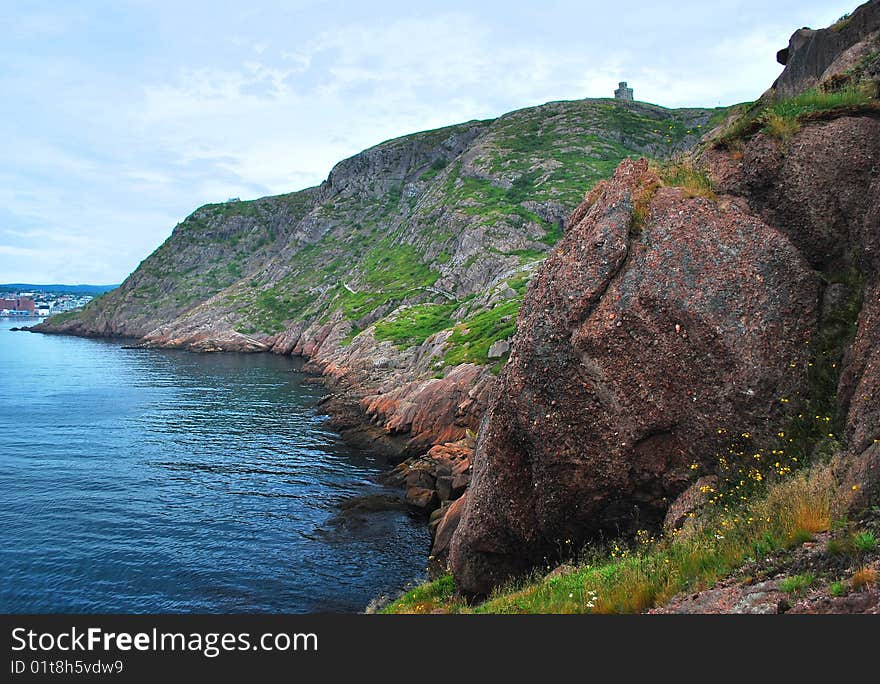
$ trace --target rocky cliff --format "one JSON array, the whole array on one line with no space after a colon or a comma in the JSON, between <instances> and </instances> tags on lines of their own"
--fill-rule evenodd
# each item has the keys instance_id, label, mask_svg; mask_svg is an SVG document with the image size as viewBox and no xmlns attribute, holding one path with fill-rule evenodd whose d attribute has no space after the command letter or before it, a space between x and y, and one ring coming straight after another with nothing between
<instances>
[{"instance_id":1,"label":"rocky cliff","mask_svg":"<svg viewBox=\"0 0 880 684\"><path fill-rule=\"evenodd\" d=\"M842 484L840 497L854 495L862 505L878 501L880 474L880 349L877 324L880 302L880 112L877 100L880 16L877 2L868 2L829 30L796 33L783 57L787 69L763 99L711 134L694 154L671 165L650 167L646 161L623 160L611 180L599 184L569 218L565 237L541 267L524 297L510 356L493 393L474 453L473 481L451 542L451 565L458 587L466 593L483 595L510 578L594 539L659 528L676 497L694 500L695 487L710 492L725 473L738 487L783 475L812 460L834 457Z\"/></svg>"},{"instance_id":2,"label":"rocky cliff","mask_svg":"<svg viewBox=\"0 0 880 684\"><path fill-rule=\"evenodd\" d=\"M724 110L669 110L651 105L600 100L552 103L515 112L490 121L476 121L389 141L339 163L320 187L253 201L208 205L197 210L116 290L94 301L80 313L56 316L37 328L40 332L135 337L144 345L215 351L269 352L306 355L335 392L325 407L349 438L402 457L422 453L434 444L459 440L478 427L494 375L507 358L506 350L526 284L552 245L561 237L563 220L595 182L608 176L621 159L642 154L662 158L688 148L724 115Z\"/></svg>"}]
</instances>

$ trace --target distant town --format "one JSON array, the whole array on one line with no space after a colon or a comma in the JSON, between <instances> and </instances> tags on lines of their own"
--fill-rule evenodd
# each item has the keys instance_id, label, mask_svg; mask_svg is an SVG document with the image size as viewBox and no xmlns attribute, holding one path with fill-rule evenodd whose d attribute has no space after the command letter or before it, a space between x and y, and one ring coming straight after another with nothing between
<instances>
[{"instance_id":1,"label":"distant town","mask_svg":"<svg viewBox=\"0 0 880 684\"><path fill-rule=\"evenodd\" d=\"M94 298L92 295L45 291L0 291L0 317L17 318L48 317L55 314L78 309L84 306Z\"/></svg>"}]
</instances>

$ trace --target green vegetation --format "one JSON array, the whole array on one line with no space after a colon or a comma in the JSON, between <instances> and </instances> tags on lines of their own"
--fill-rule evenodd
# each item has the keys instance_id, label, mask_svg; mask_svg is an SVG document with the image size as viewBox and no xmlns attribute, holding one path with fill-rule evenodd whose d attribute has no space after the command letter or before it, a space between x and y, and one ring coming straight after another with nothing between
<instances>
[{"instance_id":1,"label":"green vegetation","mask_svg":"<svg viewBox=\"0 0 880 684\"><path fill-rule=\"evenodd\" d=\"M343 286L339 288L337 301L348 320L355 320L364 316L380 306L389 302L402 300L435 283L440 275L422 262L415 248L410 245L394 244L388 239L384 239L363 258L362 267L369 290L352 292Z\"/></svg>"},{"instance_id":2,"label":"green vegetation","mask_svg":"<svg viewBox=\"0 0 880 684\"><path fill-rule=\"evenodd\" d=\"M499 304L488 310L482 311L456 326L448 341L444 360L447 365L456 365L464 363L488 364L488 351L494 342L511 337L515 331L516 321L521 299L515 298Z\"/></svg>"},{"instance_id":3,"label":"green vegetation","mask_svg":"<svg viewBox=\"0 0 880 684\"><path fill-rule=\"evenodd\" d=\"M396 601L392 605L380 612L387 613L399 613L426 614L436 609L447 609L454 605L460 609L453 612L464 612L467 605L454 599L454 585L453 578L449 575L445 575L435 580L418 586Z\"/></svg>"},{"instance_id":4,"label":"green vegetation","mask_svg":"<svg viewBox=\"0 0 880 684\"><path fill-rule=\"evenodd\" d=\"M853 536L853 544L856 549L861 552L869 552L874 551L877 547L877 540L875 535L869 531L863 531Z\"/></svg>"},{"instance_id":5,"label":"green vegetation","mask_svg":"<svg viewBox=\"0 0 880 684\"><path fill-rule=\"evenodd\" d=\"M719 136L718 143L730 147L760 131L778 139L786 140L799 130L803 118L812 114L845 108L869 106L875 101L866 91L855 85L831 92L814 88L792 97L774 102L765 102L759 101L750 107Z\"/></svg>"},{"instance_id":6,"label":"green vegetation","mask_svg":"<svg viewBox=\"0 0 880 684\"><path fill-rule=\"evenodd\" d=\"M270 247L278 241L278 234L268 226L276 224L280 218L290 222L298 221L308 212L312 201L310 191L305 191L266 199L205 205L194 212L176 227L172 236L138 267L138 285L123 292L117 305L128 301L140 307L146 306L166 319L207 299L251 274L267 260ZM273 294L283 301L288 298L282 293L261 294L258 290L248 295L248 305L254 304L247 318L253 319L239 323L239 330L250 332L278 331L283 309L288 305L274 301Z\"/></svg>"},{"instance_id":7,"label":"green vegetation","mask_svg":"<svg viewBox=\"0 0 880 684\"><path fill-rule=\"evenodd\" d=\"M553 223L548 228L545 234L540 240L552 248L564 235L564 227L562 223Z\"/></svg>"},{"instance_id":8,"label":"green vegetation","mask_svg":"<svg viewBox=\"0 0 880 684\"><path fill-rule=\"evenodd\" d=\"M502 221L515 226L528 222L544 225L546 233L542 240L551 247L561 236L561 226L549 224L521 205L527 201L540 203L551 201L573 208L583 199L585 193L600 180L608 177L623 158L646 155L654 156L657 150L681 144L686 140L696 140L706 129L707 115L687 116L674 112L665 113L641 107L625 107L611 100L598 100L585 107L582 103L552 103L554 117L543 111L527 110L503 117L492 124L492 146L474 163L499 180L462 174L461 163L455 161L447 174L444 203L462 206L466 213L479 216L490 226ZM728 111L725 107L713 115L718 117ZM511 179L507 188L500 178Z\"/></svg>"},{"instance_id":9,"label":"green vegetation","mask_svg":"<svg viewBox=\"0 0 880 684\"><path fill-rule=\"evenodd\" d=\"M823 275L828 285L836 283L845 286L848 297L837 307L824 313L822 326L814 338L808 341L810 354L806 362L809 387L808 397L781 397L780 401L784 403L795 401L800 404L800 410L782 433L779 449L784 451L786 456L802 464L812 458L828 456L839 450L845 417L842 413L837 398L837 391L843 354L853 341L861 308L864 289L864 275L857 269L851 268L845 271Z\"/></svg>"},{"instance_id":10,"label":"green vegetation","mask_svg":"<svg viewBox=\"0 0 880 684\"><path fill-rule=\"evenodd\" d=\"M247 323L241 325L236 329L243 334L251 334L259 332L270 334L281 332L285 328L285 323L299 317L313 301L313 297L305 293L291 292L281 287L276 286L259 292L248 309Z\"/></svg>"},{"instance_id":11,"label":"green vegetation","mask_svg":"<svg viewBox=\"0 0 880 684\"><path fill-rule=\"evenodd\" d=\"M870 98L857 88L849 88L834 92L827 92L815 89L811 89L793 97L773 103L768 107L767 111L785 118L795 118L811 113L867 104L870 102Z\"/></svg>"},{"instance_id":12,"label":"green vegetation","mask_svg":"<svg viewBox=\"0 0 880 684\"><path fill-rule=\"evenodd\" d=\"M804 573L787 577L782 580L780 584L780 589L785 592L791 594L801 594L815 582L815 576L810 573Z\"/></svg>"},{"instance_id":13,"label":"green vegetation","mask_svg":"<svg viewBox=\"0 0 880 684\"><path fill-rule=\"evenodd\" d=\"M759 495L726 512L721 508L694 526L670 537L656 539L646 531L640 532L632 543L612 542L607 547L587 549L576 563L546 576L535 575L499 589L479 605L468 605L456 599L448 576L403 595L384 610L390 613L428 612L438 609L454 612L496 613L622 613L641 612L662 603L681 591L695 591L709 587L748 561L797 545L800 530L831 527L834 482L829 469L822 466L790 476L763 489ZM793 591L809 586L806 575L789 579Z\"/></svg>"},{"instance_id":14,"label":"green vegetation","mask_svg":"<svg viewBox=\"0 0 880 684\"><path fill-rule=\"evenodd\" d=\"M479 311L456 325L452 316L461 305L457 303L424 304L408 307L378 322L375 326L376 339L391 341L402 348L420 344L433 334L452 327L452 333L446 343L444 365L457 365L462 363L489 364L488 349L497 341L511 337L515 331L516 318L529 277L527 273L509 280L507 284L517 295L490 309Z\"/></svg>"},{"instance_id":15,"label":"green vegetation","mask_svg":"<svg viewBox=\"0 0 880 684\"><path fill-rule=\"evenodd\" d=\"M65 322L70 320L74 318L78 315L79 311L73 310L75 311L70 311L54 314L47 320L52 324L56 324Z\"/></svg>"},{"instance_id":16,"label":"green vegetation","mask_svg":"<svg viewBox=\"0 0 880 684\"><path fill-rule=\"evenodd\" d=\"M667 185L681 188L691 197L702 196L713 200L716 198L714 185L704 170L697 167L691 162L687 160L675 160L655 166L663 182Z\"/></svg>"},{"instance_id":17,"label":"green vegetation","mask_svg":"<svg viewBox=\"0 0 880 684\"><path fill-rule=\"evenodd\" d=\"M420 177L420 180L427 182L436 177L449 163L447 159L442 157L439 157L433 161L428 171L424 172Z\"/></svg>"},{"instance_id":18,"label":"green vegetation","mask_svg":"<svg viewBox=\"0 0 880 684\"><path fill-rule=\"evenodd\" d=\"M455 365L466 363L485 364L489 362L488 350L496 341L510 338L515 331L518 312L529 278L529 274L521 274L507 283L510 288L514 290L516 296L495 306L491 309L481 311L455 326L454 330L447 343L444 361L446 365ZM497 365L492 369L496 372L501 367Z\"/></svg>"},{"instance_id":19,"label":"green vegetation","mask_svg":"<svg viewBox=\"0 0 880 684\"><path fill-rule=\"evenodd\" d=\"M841 581L834 581L829 586L829 592L831 596L837 597L844 596L847 592L847 587L845 583Z\"/></svg>"},{"instance_id":20,"label":"green vegetation","mask_svg":"<svg viewBox=\"0 0 880 684\"><path fill-rule=\"evenodd\" d=\"M826 313L822 328L810 342L811 354L806 362L810 388L806 398L780 398L780 402L798 401L800 410L785 429L778 432L779 444L773 449L754 448L750 432L732 431L728 452L718 455L715 467L722 484L705 489L710 498L699 518L691 518L680 533L657 540L644 530L631 542L619 540L604 547L591 547L581 552L570 572L557 572L545 577L535 575L500 589L485 602L472 607L454 600L434 607L457 612L640 612L664 602L676 593L707 588L748 562L813 540L816 534L846 525L835 506L841 498L828 459L841 448L839 435L843 420L836 401L841 356L853 337L863 291L863 276L855 270L825 275L827 282L845 283L849 296L834 310ZM876 548L876 537L868 530L829 540L826 551L829 555L846 554L858 559ZM849 582L853 588L877 582L877 572L868 567L860 569ZM386 609L390 612L411 612L419 607L406 594ZM783 586L785 591L800 592L814 581L798 574ZM702 468L695 462L691 467L697 474Z\"/></svg>"},{"instance_id":21,"label":"green vegetation","mask_svg":"<svg viewBox=\"0 0 880 684\"><path fill-rule=\"evenodd\" d=\"M389 340L402 348L422 344L428 337L450 327L453 323L451 316L457 307L453 302L449 304L426 304L409 307L393 317L386 318L377 323L375 327L375 337L379 340Z\"/></svg>"},{"instance_id":22,"label":"green vegetation","mask_svg":"<svg viewBox=\"0 0 880 684\"><path fill-rule=\"evenodd\" d=\"M850 23L851 19L851 13L845 13L831 26L831 30L838 32L842 30Z\"/></svg>"}]
</instances>

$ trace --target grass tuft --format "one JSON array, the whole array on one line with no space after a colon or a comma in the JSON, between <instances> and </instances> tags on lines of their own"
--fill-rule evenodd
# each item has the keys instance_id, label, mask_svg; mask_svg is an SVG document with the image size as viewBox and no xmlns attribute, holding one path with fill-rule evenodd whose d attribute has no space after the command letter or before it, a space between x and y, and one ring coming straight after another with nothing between
<instances>
[{"instance_id":1,"label":"grass tuft","mask_svg":"<svg viewBox=\"0 0 880 684\"><path fill-rule=\"evenodd\" d=\"M764 131L770 136L786 142L797 133L801 128L801 124L797 117L786 117L772 111L767 111L762 117L764 124Z\"/></svg>"},{"instance_id":2,"label":"grass tuft","mask_svg":"<svg viewBox=\"0 0 880 684\"><path fill-rule=\"evenodd\" d=\"M829 585L829 592L831 596L838 597L844 596L848 591L846 583L842 581L835 581Z\"/></svg>"},{"instance_id":3,"label":"grass tuft","mask_svg":"<svg viewBox=\"0 0 880 684\"><path fill-rule=\"evenodd\" d=\"M815 580L815 576L810 573L805 573L784 578L780 584L780 589L789 594L799 595L803 593L812 585Z\"/></svg>"},{"instance_id":4,"label":"grass tuft","mask_svg":"<svg viewBox=\"0 0 880 684\"><path fill-rule=\"evenodd\" d=\"M877 547L877 539L873 533L869 531L865 531L855 534L853 537L853 545L859 552L873 552Z\"/></svg>"},{"instance_id":5,"label":"grass tuft","mask_svg":"<svg viewBox=\"0 0 880 684\"><path fill-rule=\"evenodd\" d=\"M395 316L383 319L375 325L375 338L381 341L389 340L400 348L404 348L422 344L428 337L454 325L451 317L457 306L454 302L447 304L426 304L409 307L399 312Z\"/></svg>"},{"instance_id":6,"label":"grass tuft","mask_svg":"<svg viewBox=\"0 0 880 684\"><path fill-rule=\"evenodd\" d=\"M386 613L409 614L425 614L430 613L434 610L448 607L453 600L454 590L454 583L451 575L447 575L415 588L393 603L385 608L381 612Z\"/></svg>"},{"instance_id":7,"label":"grass tuft","mask_svg":"<svg viewBox=\"0 0 880 684\"><path fill-rule=\"evenodd\" d=\"M654 167L664 185L681 188L690 197L704 197L712 200L716 199L714 184L708 176L705 171L694 165L691 161L678 159Z\"/></svg>"},{"instance_id":8,"label":"grass tuft","mask_svg":"<svg viewBox=\"0 0 880 684\"><path fill-rule=\"evenodd\" d=\"M850 581L851 586L855 590L861 589L877 583L878 579L878 573L876 569L869 567L861 567L853 575Z\"/></svg>"}]
</instances>

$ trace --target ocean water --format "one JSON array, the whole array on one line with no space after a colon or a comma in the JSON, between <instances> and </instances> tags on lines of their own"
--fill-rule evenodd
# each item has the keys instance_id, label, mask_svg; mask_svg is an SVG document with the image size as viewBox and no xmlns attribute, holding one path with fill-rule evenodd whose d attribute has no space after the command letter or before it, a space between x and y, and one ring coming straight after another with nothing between
<instances>
[{"instance_id":1,"label":"ocean water","mask_svg":"<svg viewBox=\"0 0 880 684\"><path fill-rule=\"evenodd\" d=\"M8 331L22 322L0 319L0 612L203 612L333 612L362 610L372 598L398 590L423 574L429 542L425 524L399 509L340 518L338 503L352 496L384 492L374 479L386 466L383 458L347 447L314 409L323 392L321 385L307 382L296 360L272 355L204 354L159 350L126 350L122 343Z\"/></svg>"}]
</instances>

